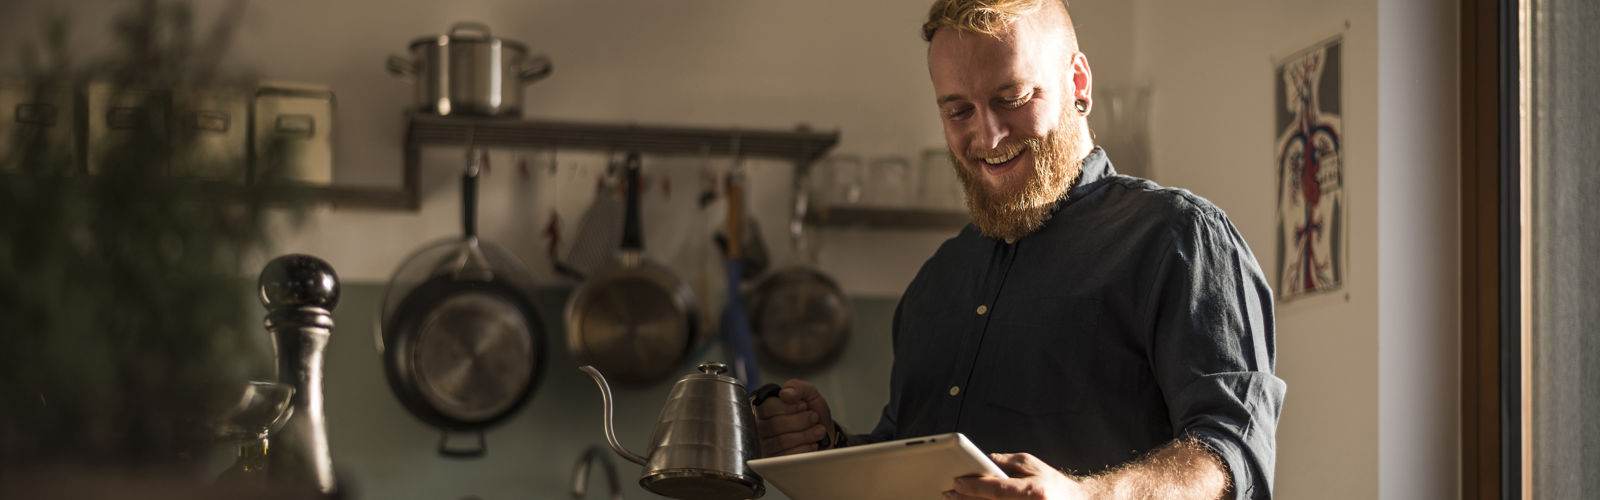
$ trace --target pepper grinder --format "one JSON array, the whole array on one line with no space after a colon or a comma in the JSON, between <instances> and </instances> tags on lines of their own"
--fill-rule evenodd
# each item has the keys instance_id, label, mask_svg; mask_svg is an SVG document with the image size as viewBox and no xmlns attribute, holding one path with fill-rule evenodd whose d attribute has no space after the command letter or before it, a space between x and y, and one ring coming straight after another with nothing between
<instances>
[{"instance_id":1,"label":"pepper grinder","mask_svg":"<svg viewBox=\"0 0 1600 500\"><path fill-rule=\"evenodd\" d=\"M276 360L276 378L279 383L294 386L292 417L282 430L270 438L267 470L271 481L309 486L326 495L334 495L336 487L327 439L322 388L324 353L333 325L331 314L339 299L339 286L336 274L327 262L309 255L294 254L277 257L266 265L258 279L259 298L268 311L263 324L271 336Z\"/></svg>"}]
</instances>

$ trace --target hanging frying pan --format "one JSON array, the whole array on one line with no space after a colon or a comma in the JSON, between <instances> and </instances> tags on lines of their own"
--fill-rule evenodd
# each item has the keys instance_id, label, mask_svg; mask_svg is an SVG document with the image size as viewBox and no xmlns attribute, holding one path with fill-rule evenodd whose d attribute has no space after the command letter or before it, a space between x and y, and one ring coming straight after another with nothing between
<instances>
[{"instance_id":1,"label":"hanging frying pan","mask_svg":"<svg viewBox=\"0 0 1600 500\"><path fill-rule=\"evenodd\" d=\"M809 165L803 165L796 176L794 194L795 204L790 230L794 253L802 259L802 264L790 266L773 272L758 284L750 300L750 320L756 343L765 355L779 364L794 368L814 368L825 365L837 357L847 342L852 322L850 305L838 284L811 264L816 259L805 241L803 221L808 207L808 196L804 188L810 171Z\"/></svg>"},{"instance_id":2,"label":"hanging frying pan","mask_svg":"<svg viewBox=\"0 0 1600 500\"><path fill-rule=\"evenodd\" d=\"M665 267L644 258L639 202L640 154L631 151L625 161L625 208L622 246L617 262L592 276L575 291L567 303L565 314L569 350L580 363L594 365L610 379L629 384L641 384L654 381L678 371L679 365L688 354L696 336L697 323L694 297L690 288Z\"/></svg>"},{"instance_id":3,"label":"hanging frying pan","mask_svg":"<svg viewBox=\"0 0 1600 500\"><path fill-rule=\"evenodd\" d=\"M541 378L545 351L544 325L529 298L532 288L527 271L511 253L477 238L475 215L479 162L471 162L462 178L464 238L443 241L422 249L400 266L385 295L380 344L391 389L406 409L422 420L442 429L438 453L453 457L477 457L487 452L482 430L511 416L527 402ZM452 433L476 433L476 447L452 446Z\"/></svg>"}]
</instances>

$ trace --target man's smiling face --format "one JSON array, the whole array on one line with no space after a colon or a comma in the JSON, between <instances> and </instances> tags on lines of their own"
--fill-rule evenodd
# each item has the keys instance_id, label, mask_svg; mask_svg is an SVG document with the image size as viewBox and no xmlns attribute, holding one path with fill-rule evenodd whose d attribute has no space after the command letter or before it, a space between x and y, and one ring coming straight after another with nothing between
<instances>
[{"instance_id":1,"label":"man's smiling face","mask_svg":"<svg viewBox=\"0 0 1600 500\"><path fill-rule=\"evenodd\" d=\"M1035 231L1047 217L1049 207L1066 192L1077 175L1079 163L1091 146L1082 136L1082 118L1071 113L1075 90L1072 71L1082 56L1071 49L1060 30L1053 30L1034 19L1024 18L994 36L944 29L935 32L928 49L929 69L946 138L958 174L967 189L969 207L975 222L986 236L1011 240Z\"/></svg>"}]
</instances>

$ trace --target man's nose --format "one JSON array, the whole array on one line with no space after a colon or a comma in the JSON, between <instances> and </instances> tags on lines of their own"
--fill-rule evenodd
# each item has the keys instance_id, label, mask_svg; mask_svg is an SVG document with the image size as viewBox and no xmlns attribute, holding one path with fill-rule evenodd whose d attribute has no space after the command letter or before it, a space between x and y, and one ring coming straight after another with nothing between
<instances>
[{"instance_id":1,"label":"man's nose","mask_svg":"<svg viewBox=\"0 0 1600 500\"><path fill-rule=\"evenodd\" d=\"M983 111L978 113L976 141L975 145L990 151L999 149L999 145L1009 134L997 113L990 111Z\"/></svg>"}]
</instances>

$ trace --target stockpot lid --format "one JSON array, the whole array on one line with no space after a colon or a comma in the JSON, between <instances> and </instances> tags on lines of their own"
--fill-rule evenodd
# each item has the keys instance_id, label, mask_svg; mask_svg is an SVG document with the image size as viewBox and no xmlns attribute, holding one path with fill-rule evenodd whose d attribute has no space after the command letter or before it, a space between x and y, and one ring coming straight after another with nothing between
<instances>
[{"instance_id":1,"label":"stockpot lid","mask_svg":"<svg viewBox=\"0 0 1600 500\"><path fill-rule=\"evenodd\" d=\"M492 45L496 44L526 53L528 48L522 43L517 41L492 36L491 32L486 24L474 22L460 22L453 24L447 33L442 35L426 36L415 38L410 44L410 48L414 50L423 45L432 45L447 46L453 44L471 44L484 43Z\"/></svg>"}]
</instances>

